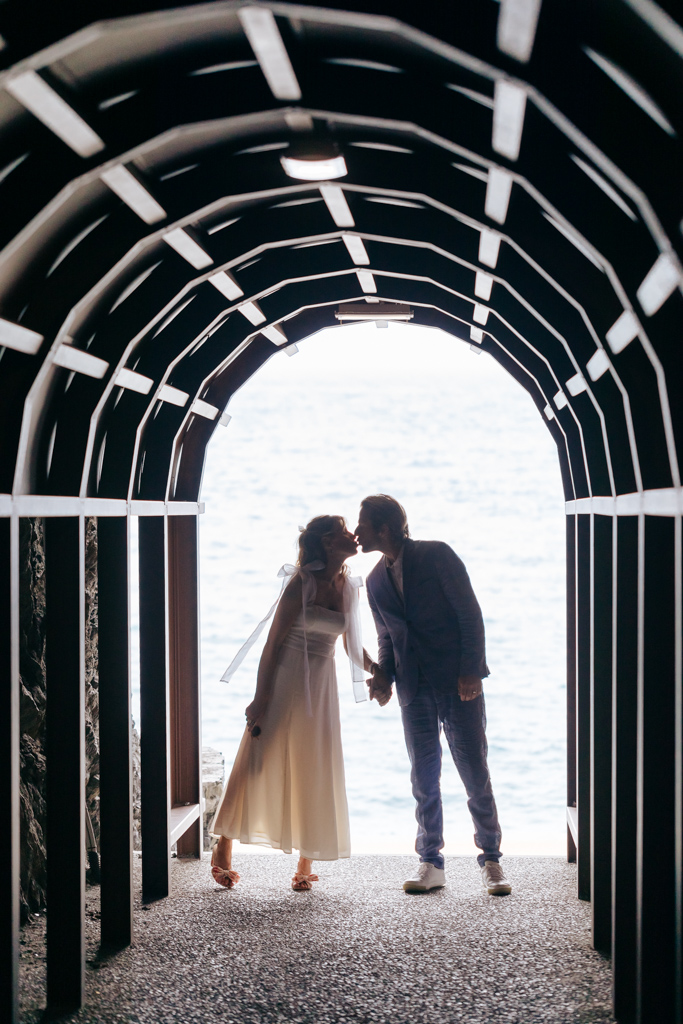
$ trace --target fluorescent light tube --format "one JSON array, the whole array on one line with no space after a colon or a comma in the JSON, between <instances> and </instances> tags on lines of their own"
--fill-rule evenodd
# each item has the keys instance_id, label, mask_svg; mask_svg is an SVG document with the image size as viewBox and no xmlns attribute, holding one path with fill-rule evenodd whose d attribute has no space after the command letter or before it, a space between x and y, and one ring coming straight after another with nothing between
<instances>
[{"instance_id":1,"label":"fluorescent light tube","mask_svg":"<svg viewBox=\"0 0 683 1024\"><path fill-rule=\"evenodd\" d=\"M333 179L345 176L348 172L343 155L339 155L328 159L312 160L299 159L292 157L284 156L280 157L281 164L287 175L295 179L319 181Z\"/></svg>"},{"instance_id":2,"label":"fluorescent light tube","mask_svg":"<svg viewBox=\"0 0 683 1024\"><path fill-rule=\"evenodd\" d=\"M501 240L501 236L496 233L484 228L481 232L479 245L478 258L481 263L492 268L496 267L498 259Z\"/></svg>"},{"instance_id":3,"label":"fluorescent light tube","mask_svg":"<svg viewBox=\"0 0 683 1024\"><path fill-rule=\"evenodd\" d=\"M356 273L358 280L363 292L372 294L377 292L377 286L373 274L369 271L361 270L357 270Z\"/></svg>"},{"instance_id":4,"label":"fluorescent light tube","mask_svg":"<svg viewBox=\"0 0 683 1024\"><path fill-rule=\"evenodd\" d=\"M471 326L470 331L470 340L478 344L482 344L483 340L484 333L482 329L477 327Z\"/></svg>"},{"instance_id":5,"label":"fluorescent light tube","mask_svg":"<svg viewBox=\"0 0 683 1024\"><path fill-rule=\"evenodd\" d=\"M485 212L487 216L499 223L503 224L506 220L513 179L511 174L499 168L493 167L489 169L485 203Z\"/></svg>"},{"instance_id":6,"label":"fluorescent light tube","mask_svg":"<svg viewBox=\"0 0 683 1024\"><path fill-rule=\"evenodd\" d=\"M203 269L213 264L213 260L190 236L183 228L176 228L163 236L165 241L180 255L196 269Z\"/></svg>"},{"instance_id":7,"label":"fluorescent light tube","mask_svg":"<svg viewBox=\"0 0 683 1024\"><path fill-rule=\"evenodd\" d=\"M634 222L637 220L636 215L620 195L605 178L604 178L591 166L574 154L570 154L571 158L582 171Z\"/></svg>"},{"instance_id":8,"label":"fluorescent light tube","mask_svg":"<svg viewBox=\"0 0 683 1024\"><path fill-rule=\"evenodd\" d=\"M183 408L189 399L189 394L181 390L169 385L163 385L157 394L157 398L162 401Z\"/></svg>"},{"instance_id":9,"label":"fluorescent light tube","mask_svg":"<svg viewBox=\"0 0 683 1024\"><path fill-rule=\"evenodd\" d=\"M662 253L656 261L637 290L637 297L646 315L651 316L655 313L683 281L680 267L673 253Z\"/></svg>"},{"instance_id":10,"label":"fluorescent light tube","mask_svg":"<svg viewBox=\"0 0 683 1024\"><path fill-rule=\"evenodd\" d=\"M466 87L460 86L450 83L444 83L446 87L463 95L483 106L493 109L494 103L493 98Z\"/></svg>"},{"instance_id":11,"label":"fluorescent light tube","mask_svg":"<svg viewBox=\"0 0 683 1024\"><path fill-rule=\"evenodd\" d=\"M138 393L144 395L148 394L154 383L152 379L127 368L121 368L118 372L114 381L115 385Z\"/></svg>"},{"instance_id":12,"label":"fluorescent light tube","mask_svg":"<svg viewBox=\"0 0 683 1024\"><path fill-rule=\"evenodd\" d=\"M127 168L121 164L103 171L100 177L103 182L132 210L146 223L151 225L166 218L166 212Z\"/></svg>"},{"instance_id":13,"label":"fluorescent light tube","mask_svg":"<svg viewBox=\"0 0 683 1024\"><path fill-rule=\"evenodd\" d=\"M89 157L105 148L105 143L73 109L34 71L26 71L11 79L5 85L5 89L38 119L52 131L80 156Z\"/></svg>"},{"instance_id":14,"label":"fluorescent light tube","mask_svg":"<svg viewBox=\"0 0 683 1024\"><path fill-rule=\"evenodd\" d=\"M355 226L355 222L349 207L342 188L337 185L330 184L320 186L320 191L323 199L336 225L340 227L350 227Z\"/></svg>"},{"instance_id":15,"label":"fluorescent light tube","mask_svg":"<svg viewBox=\"0 0 683 1024\"><path fill-rule=\"evenodd\" d=\"M474 290L475 296L489 302L491 296L492 288L494 282L491 276L478 270L476 273Z\"/></svg>"},{"instance_id":16,"label":"fluorescent light tube","mask_svg":"<svg viewBox=\"0 0 683 1024\"><path fill-rule=\"evenodd\" d=\"M631 310L625 310L608 331L606 335L606 339L613 353L617 354L621 352L638 334L640 327L639 322Z\"/></svg>"},{"instance_id":17,"label":"fluorescent light tube","mask_svg":"<svg viewBox=\"0 0 683 1024\"><path fill-rule=\"evenodd\" d=\"M618 66L600 54L588 47L584 47L585 53L618 87L670 136L676 136L676 131L661 109L647 92L629 75Z\"/></svg>"},{"instance_id":18,"label":"fluorescent light tube","mask_svg":"<svg viewBox=\"0 0 683 1024\"><path fill-rule=\"evenodd\" d=\"M589 375L592 381L596 381L609 369L610 365L609 357L603 348L597 350L591 358L587 361L586 367Z\"/></svg>"},{"instance_id":19,"label":"fluorescent light tube","mask_svg":"<svg viewBox=\"0 0 683 1024\"><path fill-rule=\"evenodd\" d=\"M489 308L479 303L474 303L473 318L474 322L484 326L486 325L489 313Z\"/></svg>"},{"instance_id":20,"label":"fluorescent light tube","mask_svg":"<svg viewBox=\"0 0 683 1024\"><path fill-rule=\"evenodd\" d=\"M96 379L102 379L109 366L108 362L87 352L62 343L53 357L53 364Z\"/></svg>"},{"instance_id":21,"label":"fluorescent light tube","mask_svg":"<svg viewBox=\"0 0 683 1024\"><path fill-rule=\"evenodd\" d=\"M224 271L221 271L208 277L208 281L225 297L230 300L236 299L242 296L244 293L233 277Z\"/></svg>"},{"instance_id":22,"label":"fluorescent light tube","mask_svg":"<svg viewBox=\"0 0 683 1024\"><path fill-rule=\"evenodd\" d=\"M239 20L270 88L275 98L282 100L300 100L302 93L271 9L259 7L243 7L238 10Z\"/></svg>"},{"instance_id":23,"label":"fluorescent light tube","mask_svg":"<svg viewBox=\"0 0 683 1024\"><path fill-rule=\"evenodd\" d=\"M253 325L256 326L266 321L266 317L256 303L252 302L248 302L237 308L241 314Z\"/></svg>"},{"instance_id":24,"label":"fluorescent light tube","mask_svg":"<svg viewBox=\"0 0 683 1024\"><path fill-rule=\"evenodd\" d=\"M23 353L32 355L37 353L43 341L43 335L22 326L0 318L0 345Z\"/></svg>"},{"instance_id":25,"label":"fluorescent light tube","mask_svg":"<svg viewBox=\"0 0 683 1024\"><path fill-rule=\"evenodd\" d=\"M326 63L379 71L391 73L403 73L403 69L398 67L370 60L355 58L325 58Z\"/></svg>"},{"instance_id":26,"label":"fluorescent light tube","mask_svg":"<svg viewBox=\"0 0 683 1024\"><path fill-rule=\"evenodd\" d=\"M350 235L343 233L342 238L354 263L358 265L368 265L370 260L362 240L359 236Z\"/></svg>"},{"instance_id":27,"label":"fluorescent light tube","mask_svg":"<svg viewBox=\"0 0 683 1024\"><path fill-rule=\"evenodd\" d=\"M556 220L546 212L543 213L544 218L596 267L602 272L604 272L603 267L589 249L580 240L569 227Z\"/></svg>"},{"instance_id":28,"label":"fluorescent light tube","mask_svg":"<svg viewBox=\"0 0 683 1024\"><path fill-rule=\"evenodd\" d=\"M218 416L219 412L218 408L200 399L196 399L193 403L190 410L191 412L209 420L213 420Z\"/></svg>"},{"instance_id":29,"label":"fluorescent light tube","mask_svg":"<svg viewBox=\"0 0 683 1024\"><path fill-rule=\"evenodd\" d=\"M271 325L262 329L261 333L277 346L287 345L288 340L282 329L276 325Z\"/></svg>"},{"instance_id":30,"label":"fluorescent light tube","mask_svg":"<svg viewBox=\"0 0 683 1024\"><path fill-rule=\"evenodd\" d=\"M537 25L542 0L501 0L497 26L497 43L498 49L521 62L528 62L533 48Z\"/></svg>"},{"instance_id":31,"label":"fluorescent light tube","mask_svg":"<svg viewBox=\"0 0 683 1024\"><path fill-rule=\"evenodd\" d=\"M513 161L517 160L520 150L524 121L527 94L525 88L504 79L500 79L495 83L493 121L492 148L497 152Z\"/></svg>"},{"instance_id":32,"label":"fluorescent light tube","mask_svg":"<svg viewBox=\"0 0 683 1024\"><path fill-rule=\"evenodd\" d=\"M565 382L565 385L572 396L575 396L587 390L587 383L584 377L579 373L578 373Z\"/></svg>"},{"instance_id":33,"label":"fluorescent light tube","mask_svg":"<svg viewBox=\"0 0 683 1024\"><path fill-rule=\"evenodd\" d=\"M561 390L556 393L553 399L555 405L558 410L563 408L567 406L568 400L564 392Z\"/></svg>"}]
</instances>

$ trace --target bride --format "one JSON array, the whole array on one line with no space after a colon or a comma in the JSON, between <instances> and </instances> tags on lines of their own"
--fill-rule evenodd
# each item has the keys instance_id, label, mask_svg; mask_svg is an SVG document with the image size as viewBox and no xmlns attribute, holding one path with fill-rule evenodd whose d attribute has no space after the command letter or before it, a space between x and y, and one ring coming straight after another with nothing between
<instances>
[{"instance_id":1,"label":"bride","mask_svg":"<svg viewBox=\"0 0 683 1024\"><path fill-rule=\"evenodd\" d=\"M291 887L296 891L310 890L318 875L312 873L312 860L334 860L351 856L334 655L335 642L341 633L351 662L355 700L366 700L363 671L370 672L376 667L361 644L358 608L359 579L350 579L345 561L357 552L357 544L342 516L317 516L300 533L297 566L285 566L279 573L290 578L281 595L259 665L255 698L246 709L247 726L210 832L219 838L212 855L211 870L214 881L231 889L241 877L232 868L232 840L274 847L290 854L295 847L300 856ZM272 613L272 609L223 676L226 681L234 672Z\"/></svg>"}]
</instances>

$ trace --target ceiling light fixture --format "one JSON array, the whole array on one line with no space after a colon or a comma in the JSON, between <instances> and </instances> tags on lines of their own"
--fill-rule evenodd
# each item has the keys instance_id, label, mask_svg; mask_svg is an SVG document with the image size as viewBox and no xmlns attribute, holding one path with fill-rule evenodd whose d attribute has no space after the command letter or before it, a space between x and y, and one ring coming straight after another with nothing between
<instances>
[{"instance_id":1,"label":"ceiling light fixture","mask_svg":"<svg viewBox=\"0 0 683 1024\"><path fill-rule=\"evenodd\" d=\"M381 303L371 304L341 304L335 312L336 319L343 321L407 321L412 319L414 315L412 308L408 304L392 303Z\"/></svg>"},{"instance_id":2,"label":"ceiling light fixture","mask_svg":"<svg viewBox=\"0 0 683 1024\"><path fill-rule=\"evenodd\" d=\"M299 180L325 181L342 177L348 173L344 157L339 152L338 146L332 141L313 136L303 140L294 142L289 148L288 152L280 158L283 169L288 176Z\"/></svg>"}]
</instances>

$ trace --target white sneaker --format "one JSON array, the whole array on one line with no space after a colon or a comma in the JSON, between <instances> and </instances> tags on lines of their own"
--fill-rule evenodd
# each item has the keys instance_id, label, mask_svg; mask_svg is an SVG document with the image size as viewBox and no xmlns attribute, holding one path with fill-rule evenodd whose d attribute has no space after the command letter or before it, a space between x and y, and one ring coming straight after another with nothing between
<instances>
[{"instance_id":1,"label":"white sneaker","mask_svg":"<svg viewBox=\"0 0 683 1024\"><path fill-rule=\"evenodd\" d=\"M506 895L511 894L511 885L507 880L499 863L495 861L487 860L481 870L483 883L489 895Z\"/></svg>"},{"instance_id":2,"label":"white sneaker","mask_svg":"<svg viewBox=\"0 0 683 1024\"><path fill-rule=\"evenodd\" d=\"M416 873L410 878L403 883L403 889L407 892L425 892L434 889L444 887L446 883L445 876L445 871L428 862L421 862L418 866Z\"/></svg>"}]
</instances>

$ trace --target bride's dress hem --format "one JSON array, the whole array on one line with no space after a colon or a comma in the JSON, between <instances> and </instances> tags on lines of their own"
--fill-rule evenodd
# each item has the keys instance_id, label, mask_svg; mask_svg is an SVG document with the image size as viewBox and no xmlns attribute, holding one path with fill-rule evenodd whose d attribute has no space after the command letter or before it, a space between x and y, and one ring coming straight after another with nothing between
<instances>
[{"instance_id":1,"label":"bride's dress hem","mask_svg":"<svg viewBox=\"0 0 683 1024\"><path fill-rule=\"evenodd\" d=\"M332 862L343 859L349 859L351 856L351 849L340 852L334 857L321 855L321 853L282 845L264 838L263 840L241 838L240 836L231 836L210 832L210 836L217 839L222 838L230 839L238 843L242 846L252 845L275 850L287 855L298 853L300 857L316 861L328 862Z\"/></svg>"}]
</instances>

